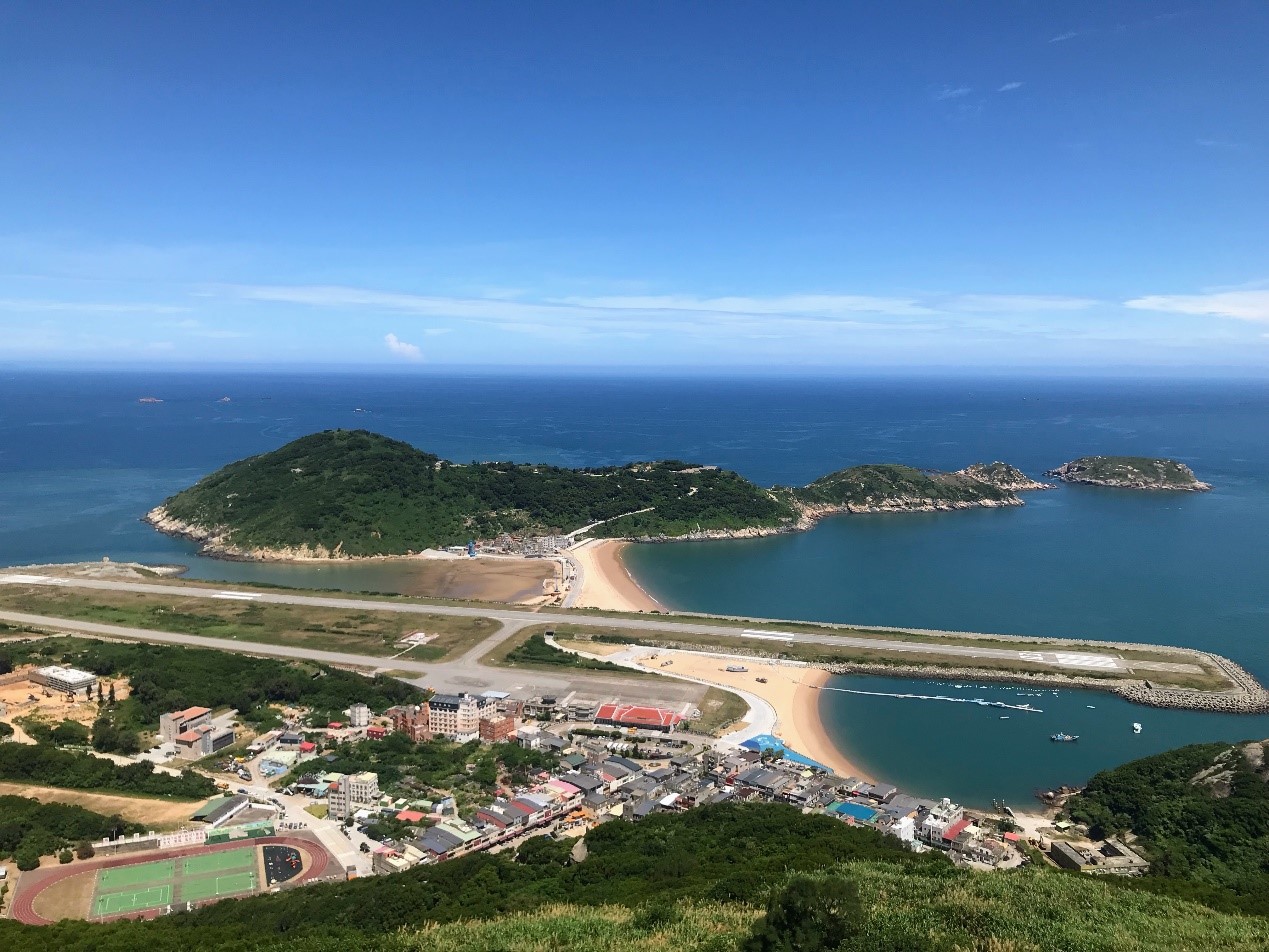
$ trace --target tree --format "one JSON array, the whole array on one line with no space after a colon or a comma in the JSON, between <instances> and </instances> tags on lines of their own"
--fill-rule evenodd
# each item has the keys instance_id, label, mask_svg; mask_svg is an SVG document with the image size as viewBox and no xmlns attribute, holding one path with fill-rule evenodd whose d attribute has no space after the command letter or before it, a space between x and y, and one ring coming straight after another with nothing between
<instances>
[{"instance_id":1,"label":"tree","mask_svg":"<svg viewBox=\"0 0 1269 952\"><path fill-rule=\"evenodd\" d=\"M40 863L40 857L37 851L28 846L22 845L14 854L17 867L20 871L28 871L38 868Z\"/></svg>"},{"instance_id":2,"label":"tree","mask_svg":"<svg viewBox=\"0 0 1269 952\"><path fill-rule=\"evenodd\" d=\"M96 686L96 699L99 706L104 703L104 695L102 685L99 679Z\"/></svg>"},{"instance_id":3,"label":"tree","mask_svg":"<svg viewBox=\"0 0 1269 952\"><path fill-rule=\"evenodd\" d=\"M757 922L742 948L743 952L818 952L836 949L858 932L863 912L856 885L841 878L814 879L799 875L769 901L765 916Z\"/></svg>"},{"instance_id":4,"label":"tree","mask_svg":"<svg viewBox=\"0 0 1269 952\"><path fill-rule=\"evenodd\" d=\"M63 848L58 855L58 862L63 865L71 863L74 857L70 849Z\"/></svg>"},{"instance_id":5,"label":"tree","mask_svg":"<svg viewBox=\"0 0 1269 952\"><path fill-rule=\"evenodd\" d=\"M91 843L87 840L83 840L78 843L75 850L77 858L84 860L92 858L96 853Z\"/></svg>"},{"instance_id":6,"label":"tree","mask_svg":"<svg viewBox=\"0 0 1269 952\"><path fill-rule=\"evenodd\" d=\"M60 746L78 746L87 745L89 738L89 732L87 728L75 721L65 720L51 731L49 740Z\"/></svg>"},{"instance_id":7,"label":"tree","mask_svg":"<svg viewBox=\"0 0 1269 952\"><path fill-rule=\"evenodd\" d=\"M0 653L0 675L8 674L12 672L13 666L11 658L8 654Z\"/></svg>"},{"instance_id":8,"label":"tree","mask_svg":"<svg viewBox=\"0 0 1269 952\"><path fill-rule=\"evenodd\" d=\"M107 700L109 705L113 706L116 702L116 692L114 683L112 682L109 687Z\"/></svg>"}]
</instances>

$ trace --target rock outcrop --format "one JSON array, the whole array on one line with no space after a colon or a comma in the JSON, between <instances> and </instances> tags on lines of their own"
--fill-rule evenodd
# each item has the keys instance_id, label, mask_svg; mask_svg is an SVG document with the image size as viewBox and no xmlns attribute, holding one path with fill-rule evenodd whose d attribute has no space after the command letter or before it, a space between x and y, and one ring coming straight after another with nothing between
<instances>
[{"instance_id":1,"label":"rock outcrop","mask_svg":"<svg viewBox=\"0 0 1269 952\"><path fill-rule=\"evenodd\" d=\"M989 463L976 463L956 472L958 474L1010 492L1021 492L1046 490L1055 488L1052 484L1037 481L1029 477L1016 467L1000 461Z\"/></svg>"}]
</instances>

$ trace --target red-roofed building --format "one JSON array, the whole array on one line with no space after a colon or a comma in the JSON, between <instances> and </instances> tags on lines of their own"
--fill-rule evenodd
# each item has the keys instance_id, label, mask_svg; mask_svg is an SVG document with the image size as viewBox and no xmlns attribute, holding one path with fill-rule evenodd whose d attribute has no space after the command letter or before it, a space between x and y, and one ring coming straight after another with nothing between
<instances>
[{"instance_id":1,"label":"red-roofed building","mask_svg":"<svg viewBox=\"0 0 1269 952\"><path fill-rule=\"evenodd\" d=\"M597 711L594 719L596 724L609 724L619 727L631 727L671 732L684 720L683 716L671 710L645 706L614 704L602 704Z\"/></svg>"},{"instance_id":2,"label":"red-roofed building","mask_svg":"<svg viewBox=\"0 0 1269 952\"><path fill-rule=\"evenodd\" d=\"M203 707L191 707L186 709L163 714L160 718L160 737L163 742L170 743L175 742L178 736L193 730L210 722L211 709Z\"/></svg>"},{"instance_id":3,"label":"red-roofed building","mask_svg":"<svg viewBox=\"0 0 1269 952\"><path fill-rule=\"evenodd\" d=\"M308 741L302 741L299 745L299 751L302 753L311 753L315 751L316 747L315 743Z\"/></svg>"},{"instance_id":4,"label":"red-roofed building","mask_svg":"<svg viewBox=\"0 0 1269 952\"><path fill-rule=\"evenodd\" d=\"M951 825L943 832L942 837L945 843L949 845L955 842L957 838L965 829L971 825L971 821L966 818L962 818Z\"/></svg>"},{"instance_id":5,"label":"red-roofed building","mask_svg":"<svg viewBox=\"0 0 1269 952\"><path fill-rule=\"evenodd\" d=\"M396 819L401 822L408 823L420 823L424 821L426 815L421 812L413 810L403 810L396 815Z\"/></svg>"},{"instance_id":6,"label":"red-roofed building","mask_svg":"<svg viewBox=\"0 0 1269 952\"><path fill-rule=\"evenodd\" d=\"M374 740L381 740L388 734L388 729L381 726L371 726L366 729L367 739Z\"/></svg>"},{"instance_id":7,"label":"red-roofed building","mask_svg":"<svg viewBox=\"0 0 1269 952\"><path fill-rule=\"evenodd\" d=\"M333 730L342 730L345 726L343 722L339 722L328 722L328 729Z\"/></svg>"}]
</instances>

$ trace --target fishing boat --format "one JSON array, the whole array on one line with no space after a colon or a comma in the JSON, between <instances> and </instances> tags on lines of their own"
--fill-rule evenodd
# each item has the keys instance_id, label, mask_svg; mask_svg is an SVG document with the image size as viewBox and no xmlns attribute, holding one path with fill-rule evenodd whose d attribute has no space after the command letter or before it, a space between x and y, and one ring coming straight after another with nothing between
<instances>
[{"instance_id":1,"label":"fishing boat","mask_svg":"<svg viewBox=\"0 0 1269 952\"><path fill-rule=\"evenodd\" d=\"M1079 740L1079 735L1071 735L1061 732L1051 735L1051 741L1063 743L1068 742L1075 742Z\"/></svg>"},{"instance_id":2,"label":"fishing boat","mask_svg":"<svg viewBox=\"0 0 1269 952\"><path fill-rule=\"evenodd\" d=\"M1143 728L1141 723L1137 722L1132 723L1133 733L1137 734L1141 733Z\"/></svg>"}]
</instances>

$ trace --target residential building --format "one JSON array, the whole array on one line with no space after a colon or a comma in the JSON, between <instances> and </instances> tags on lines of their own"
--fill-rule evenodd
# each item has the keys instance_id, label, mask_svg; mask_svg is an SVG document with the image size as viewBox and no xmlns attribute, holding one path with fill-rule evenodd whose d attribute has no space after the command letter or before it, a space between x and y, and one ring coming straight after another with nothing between
<instances>
[{"instance_id":1,"label":"residential building","mask_svg":"<svg viewBox=\"0 0 1269 952\"><path fill-rule=\"evenodd\" d=\"M334 819L343 819L355 812L358 807L373 805L380 799L377 772L362 772L354 774L342 776L331 784L328 795L328 816Z\"/></svg>"},{"instance_id":2,"label":"residential building","mask_svg":"<svg viewBox=\"0 0 1269 952\"><path fill-rule=\"evenodd\" d=\"M491 705L490 699L469 694L452 695L448 694L436 694L429 701L429 728L433 736L441 736L463 742L478 738L481 718Z\"/></svg>"},{"instance_id":3,"label":"residential building","mask_svg":"<svg viewBox=\"0 0 1269 952\"><path fill-rule=\"evenodd\" d=\"M391 708L385 713L391 719L393 730L404 733L416 742L432 740L432 732L430 726L430 705L428 701L420 705L404 705Z\"/></svg>"},{"instance_id":4,"label":"residential building","mask_svg":"<svg viewBox=\"0 0 1269 952\"><path fill-rule=\"evenodd\" d=\"M351 728L358 729L366 728L369 724L370 714L370 709L366 704L358 702L351 705L349 709L349 725Z\"/></svg>"},{"instance_id":5,"label":"residential building","mask_svg":"<svg viewBox=\"0 0 1269 952\"><path fill-rule=\"evenodd\" d=\"M479 720L478 731L480 740L485 743L500 743L514 740L517 728L517 723L515 718L507 716L499 717L483 717Z\"/></svg>"},{"instance_id":6,"label":"residential building","mask_svg":"<svg viewBox=\"0 0 1269 952\"><path fill-rule=\"evenodd\" d=\"M196 706L182 710L160 715L159 730L160 737L163 742L170 743L175 742L178 736L197 729L202 726L210 724L211 716L211 709Z\"/></svg>"}]
</instances>

